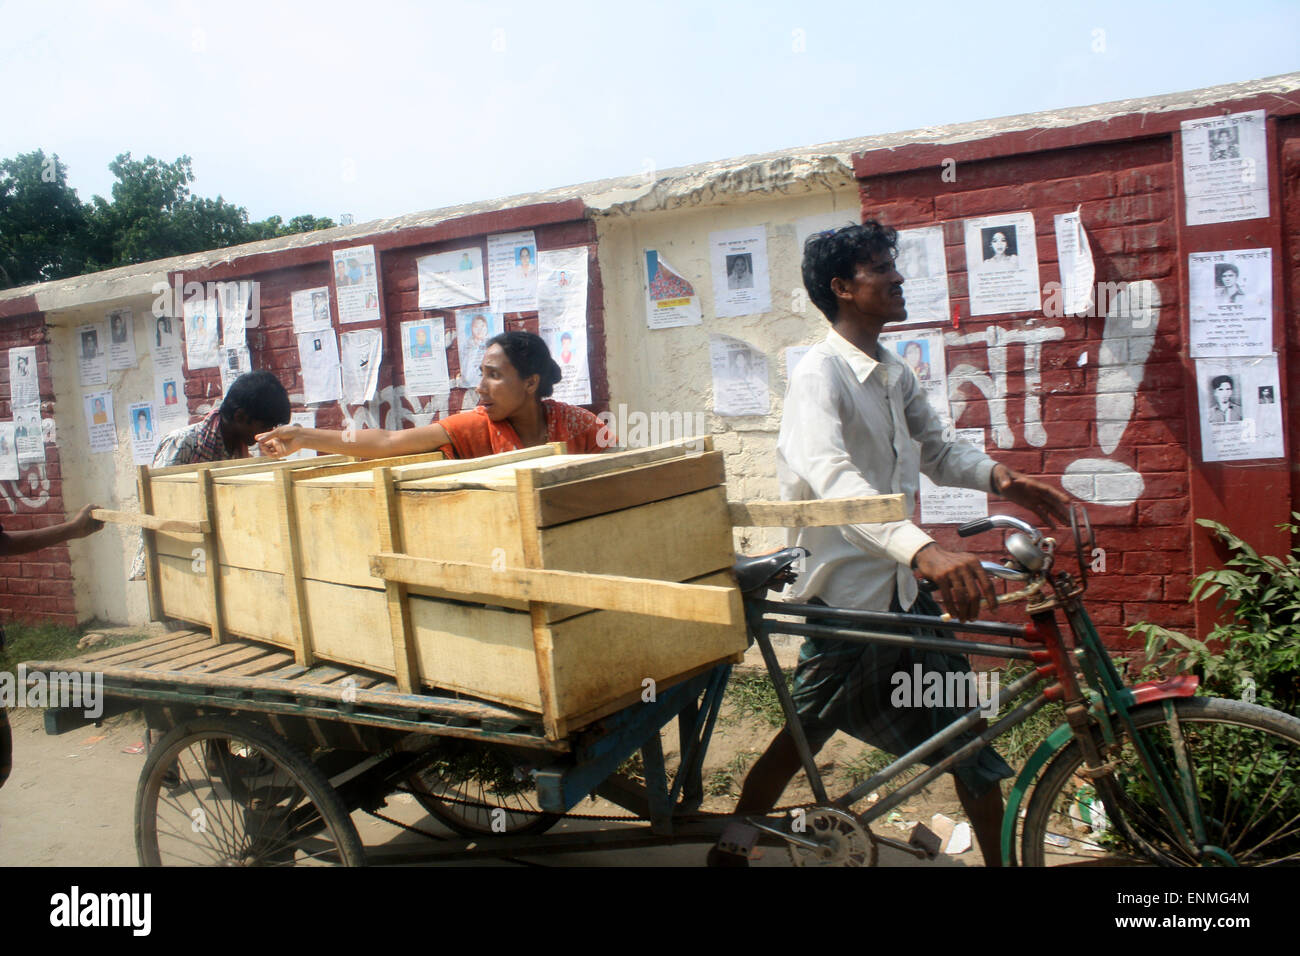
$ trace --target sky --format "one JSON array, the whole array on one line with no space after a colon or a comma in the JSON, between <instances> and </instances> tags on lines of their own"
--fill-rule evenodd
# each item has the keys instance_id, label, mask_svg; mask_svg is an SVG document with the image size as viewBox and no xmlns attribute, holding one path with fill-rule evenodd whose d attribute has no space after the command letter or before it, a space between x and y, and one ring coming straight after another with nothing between
<instances>
[{"instance_id":1,"label":"sky","mask_svg":"<svg viewBox=\"0 0 1300 956\"><path fill-rule=\"evenodd\" d=\"M351 214L356 222L783 148L1238 82L1300 70L1300 2L1031 2L809 2L502 3L291 2L151 3L104 0L93 3L0 2L0 158L40 149L58 154L82 200L111 193L109 164L119 153L194 161L194 193L246 206L250 217Z\"/></svg>"}]
</instances>

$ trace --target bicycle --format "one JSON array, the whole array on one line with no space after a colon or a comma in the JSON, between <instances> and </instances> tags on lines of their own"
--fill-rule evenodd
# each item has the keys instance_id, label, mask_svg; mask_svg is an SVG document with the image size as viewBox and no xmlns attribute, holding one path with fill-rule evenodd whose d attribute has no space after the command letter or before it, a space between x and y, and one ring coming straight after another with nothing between
<instances>
[{"instance_id":1,"label":"bicycle","mask_svg":"<svg viewBox=\"0 0 1300 956\"><path fill-rule=\"evenodd\" d=\"M1016 779L1007 800L1002 832L1002 862L1015 866L1021 805L1029 794L1019 841L1019 860L1027 866L1130 861L1170 865L1275 865L1300 861L1300 719L1253 704L1194 696L1199 681L1190 675L1128 687L1093 626L1082 603L1093 536L1085 510L1073 507L1070 527L1079 565L1078 576L1054 568L1058 544L1018 518L995 516L967 523L957 530L963 538L1001 528L1014 532L1004 541L1009 557L1003 564L981 562L991 576L1017 586L999 598L999 605L1025 600L1029 625L988 623L767 601L766 591L793 580L804 549L790 548L736 565L751 636L759 644L817 804L804 813L802 834L765 817L747 819L759 831L788 843L797 863L875 862L877 843L922 855L915 847L871 833L869 827L937 777L1055 701L1063 706L1066 720L1042 741ZM1034 668L1000 692L998 710L1037 690L989 726L976 707L835 800L829 799L769 639L776 632L862 643L878 642L1028 662ZM851 807L888 785L968 730L977 736L857 815ZM886 630L918 625L936 630L1024 642L1026 647L944 637L923 637ZM1068 644L1056 620L1063 613L1072 639ZM794 614L804 622L778 620Z\"/></svg>"}]
</instances>

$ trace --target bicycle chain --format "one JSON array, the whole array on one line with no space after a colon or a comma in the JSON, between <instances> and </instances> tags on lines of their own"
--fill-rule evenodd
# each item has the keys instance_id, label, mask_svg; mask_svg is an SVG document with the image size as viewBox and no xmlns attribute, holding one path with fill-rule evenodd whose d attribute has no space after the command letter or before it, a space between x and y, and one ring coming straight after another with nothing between
<instances>
[{"instance_id":1,"label":"bicycle chain","mask_svg":"<svg viewBox=\"0 0 1300 956\"><path fill-rule=\"evenodd\" d=\"M622 815L566 812L558 815L566 819L575 819L605 822L652 822L651 818L634 814L630 812ZM550 811L503 807L447 796L437 796L438 801L481 809L490 810L500 808L511 814L542 816ZM673 815L673 821L691 822L718 818L721 814L702 812ZM803 804L775 808L768 812L786 814L795 809L812 810L817 804ZM413 791L403 788L398 788L394 791L415 796ZM421 833L426 832L396 822L395 825ZM375 811L366 811L391 823Z\"/></svg>"}]
</instances>

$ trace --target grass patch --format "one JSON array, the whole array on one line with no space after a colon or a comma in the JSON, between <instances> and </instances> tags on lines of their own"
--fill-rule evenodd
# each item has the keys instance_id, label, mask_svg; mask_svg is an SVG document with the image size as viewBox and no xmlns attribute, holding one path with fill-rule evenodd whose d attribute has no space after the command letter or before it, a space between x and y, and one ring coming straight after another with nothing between
<instances>
[{"instance_id":1,"label":"grass patch","mask_svg":"<svg viewBox=\"0 0 1300 956\"><path fill-rule=\"evenodd\" d=\"M755 755L746 751L736 754L728 764L713 771L704 783L705 795L718 797L739 795L739 784L743 781L745 774Z\"/></svg>"},{"instance_id":2,"label":"grass patch","mask_svg":"<svg viewBox=\"0 0 1300 956\"><path fill-rule=\"evenodd\" d=\"M994 741L993 746L1013 768L1020 769L1056 726L1065 721L1063 704L1056 702L1050 702L1030 716L1027 720L1012 728ZM999 680L1003 688L1017 680L1031 669L1028 665L1013 661L1002 669ZM1016 707L1017 701L1010 701L989 724L995 723ZM1021 700L1027 699L1022 693Z\"/></svg>"},{"instance_id":3,"label":"grass patch","mask_svg":"<svg viewBox=\"0 0 1300 956\"><path fill-rule=\"evenodd\" d=\"M0 671L14 672L19 663L32 660L58 660L137 642L148 636L143 634L128 634L116 635L86 651L78 651L77 643L85 633L97 630L90 624L76 628L50 623L11 622L5 625L5 646L0 651Z\"/></svg>"},{"instance_id":4,"label":"grass patch","mask_svg":"<svg viewBox=\"0 0 1300 956\"><path fill-rule=\"evenodd\" d=\"M785 718L774 686L767 673L738 674L733 672L725 693L725 699L733 709L724 722L732 724L753 720L758 720L773 728L779 728L785 725ZM783 671L787 687L791 687L793 671Z\"/></svg>"}]
</instances>

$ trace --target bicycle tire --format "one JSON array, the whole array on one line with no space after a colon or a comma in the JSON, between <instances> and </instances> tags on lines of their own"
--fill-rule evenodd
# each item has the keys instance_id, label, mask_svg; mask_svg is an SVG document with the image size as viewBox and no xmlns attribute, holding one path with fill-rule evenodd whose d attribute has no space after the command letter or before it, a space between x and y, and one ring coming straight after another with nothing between
<instances>
[{"instance_id":1,"label":"bicycle tire","mask_svg":"<svg viewBox=\"0 0 1300 956\"><path fill-rule=\"evenodd\" d=\"M211 715L186 721L173 728L153 747L142 770L136 796L135 835L140 866L209 865L273 866L317 864L365 865L365 852L347 809L320 769L291 742L244 719Z\"/></svg>"},{"instance_id":2,"label":"bicycle tire","mask_svg":"<svg viewBox=\"0 0 1300 956\"><path fill-rule=\"evenodd\" d=\"M1173 706L1191 763L1208 845L1223 847L1238 865L1300 865L1300 719L1274 710L1238 701L1199 697L1175 700ZM1139 766L1128 734L1120 734L1118 750L1105 756L1116 764L1115 778L1120 790L1112 796L1113 808L1100 807L1086 795L1087 782L1076 775L1084 760L1077 740L1072 742L1051 761L1031 794L1020 843L1024 866L1131 864L1189 866L1226 862L1211 855L1200 858L1181 847ZM1149 743L1156 759L1175 765L1169 727L1161 701L1131 711L1135 727ZM1108 828L1112 835L1097 835Z\"/></svg>"}]
</instances>

